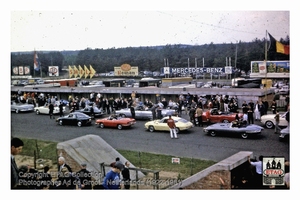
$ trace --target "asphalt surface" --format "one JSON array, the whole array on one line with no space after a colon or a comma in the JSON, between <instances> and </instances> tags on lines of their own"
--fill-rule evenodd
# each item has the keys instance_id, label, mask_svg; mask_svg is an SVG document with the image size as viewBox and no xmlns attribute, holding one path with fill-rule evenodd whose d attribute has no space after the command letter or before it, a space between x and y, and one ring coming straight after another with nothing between
<instances>
[{"instance_id":1,"label":"asphalt surface","mask_svg":"<svg viewBox=\"0 0 300 200\"><path fill-rule=\"evenodd\" d=\"M133 127L120 130L112 128L106 128L102 129L94 124L94 119L92 125L83 127L71 126L61 126L56 123L54 119L50 119L49 115L37 115L34 112L30 113L11 113L11 135L14 137L19 137L36 139L48 141L61 142L85 135L89 134L98 135L114 148L119 149L153 153L171 155L175 157L184 157L211 160L218 162L240 151L252 151L254 155L258 158L259 155L270 156L283 156L290 161L290 146L288 142L283 142L279 141L279 135L274 133L274 129L265 129L261 136L253 137L246 139L239 137L220 136L212 137L205 134L202 127L194 127L187 131L178 134L179 139L171 139L169 132L150 132L145 130L144 125L146 121L137 120L137 122ZM182 117L187 118L188 116L184 114ZM259 121L254 123L261 125Z\"/></svg>"}]
</instances>

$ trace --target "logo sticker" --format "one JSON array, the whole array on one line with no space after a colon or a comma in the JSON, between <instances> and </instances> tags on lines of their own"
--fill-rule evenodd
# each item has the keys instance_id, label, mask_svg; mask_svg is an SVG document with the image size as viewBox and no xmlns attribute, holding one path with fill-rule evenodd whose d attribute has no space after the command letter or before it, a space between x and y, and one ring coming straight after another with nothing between
<instances>
[{"instance_id":1,"label":"logo sticker","mask_svg":"<svg viewBox=\"0 0 300 200\"><path fill-rule=\"evenodd\" d=\"M284 157L263 157L263 185L266 186L280 186L285 184L284 181L284 177L285 173L284 169L284 164L285 160Z\"/></svg>"}]
</instances>

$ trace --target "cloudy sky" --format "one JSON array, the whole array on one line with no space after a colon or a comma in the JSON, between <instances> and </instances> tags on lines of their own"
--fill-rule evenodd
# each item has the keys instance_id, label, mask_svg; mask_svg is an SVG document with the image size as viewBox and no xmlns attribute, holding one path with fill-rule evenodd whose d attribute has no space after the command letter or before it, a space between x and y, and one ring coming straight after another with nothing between
<instances>
[{"instance_id":1,"label":"cloudy sky","mask_svg":"<svg viewBox=\"0 0 300 200\"><path fill-rule=\"evenodd\" d=\"M102 9L99 6L99 10L77 9L62 9L58 10L52 9L17 10L11 9L11 13L10 23L11 51L56 50L80 50L88 48L101 48L105 49L110 48L148 46L172 44L184 44L199 45L212 43L236 43L236 41L249 42L256 38L263 39L266 35L266 30L270 33L277 39L284 38L288 35L290 36L290 10L257 10L253 11L236 9L230 11L183 9L162 9L158 8L153 10L145 9L123 9L119 10L111 9Z\"/></svg>"}]
</instances>

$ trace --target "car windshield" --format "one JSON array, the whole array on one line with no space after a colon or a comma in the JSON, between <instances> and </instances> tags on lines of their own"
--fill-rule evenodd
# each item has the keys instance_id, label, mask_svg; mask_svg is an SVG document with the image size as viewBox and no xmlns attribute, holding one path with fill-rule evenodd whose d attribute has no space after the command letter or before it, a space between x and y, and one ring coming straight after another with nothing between
<instances>
[{"instance_id":1,"label":"car windshield","mask_svg":"<svg viewBox=\"0 0 300 200\"><path fill-rule=\"evenodd\" d=\"M178 121L179 122L186 123L190 122L188 120L181 118L178 119L174 122Z\"/></svg>"}]
</instances>

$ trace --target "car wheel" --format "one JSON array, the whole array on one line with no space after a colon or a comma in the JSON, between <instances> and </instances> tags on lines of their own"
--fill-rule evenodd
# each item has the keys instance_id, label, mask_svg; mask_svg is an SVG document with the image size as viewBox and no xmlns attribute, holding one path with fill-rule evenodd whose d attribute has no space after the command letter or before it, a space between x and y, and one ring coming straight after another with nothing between
<instances>
[{"instance_id":1,"label":"car wheel","mask_svg":"<svg viewBox=\"0 0 300 200\"><path fill-rule=\"evenodd\" d=\"M118 124L120 125L117 125L117 128L120 130L123 128L122 125Z\"/></svg>"},{"instance_id":2,"label":"car wheel","mask_svg":"<svg viewBox=\"0 0 300 200\"><path fill-rule=\"evenodd\" d=\"M58 124L62 126L63 125L63 121L61 120L60 119L58 123L60 123Z\"/></svg>"},{"instance_id":3,"label":"car wheel","mask_svg":"<svg viewBox=\"0 0 300 200\"><path fill-rule=\"evenodd\" d=\"M126 115L125 114L121 114L120 115L122 118L126 118Z\"/></svg>"},{"instance_id":4,"label":"car wheel","mask_svg":"<svg viewBox=\"0 0 300 200\"><path fill-rule=\"evenodd\" d=\"M78 121L77 124L78 127L81 127L82 126L82 122L80 121Z\"/></svg>"},{"instance_id":5,"label":"car wheel","mask_svg":"<svg viewBox=\"0 0 300 200\"><path fill-rule=\"evenodd\" d=\"M16 108L15 113L19 113L19 110L17 109Z\"/></svg>"},{"instance_id":6,"label":"car wheel","mask_svg":"<svg viewBox=\"0 0 300 200\"><path fill-rule=\"evenodd\" d=\"M271 129L275 126L274 125L272 121L269 121L265 122L265 124L266 128Z\"/></svg>"},{"instance_id":7,"label":"car wheel","mask_svg":"<svg viewBox=\"0 0 300 200\"><path fill-rule=\"evenodd\" d=\"M213 137L217 136L216 135L216 132L214 131L210 131L210 135Z\"/></svg>"},{"instance_id":8,"label":"car wheel","mask_svg":"<svg viewBox=\"0 0 300 200\"><path fill-rule=\"evenodd\" d=\"M243 139L247 139L248 138L248 134L246 133L242 133L241 136Z\"/></svg>"},{"instance_id":9,"label":"car wheel","mask_svg":"<svg viewBox=\"0 0 300 200\"><path fill-rule=\"evenodd\" d=\"M180 131L180 130L177 126L175 129L177 135Z\"/></svg>"},{"instance_id":10,"label":"car wheel","mask_svg":"<svg viewBox=\"0 0 300 200\"><path fill-rule=\"evenodd\" d=\"M226 119L225 119L221 122L225 123L229 123L230 122Z\"/></svg>"},{"instance_id":11,"label":"car wheel","mask_svg":"<svg viewBox=\"0 0 300 200\"><path fill-rule=\"evenodd\" d=\"M150 127L148 128L150 132L154 132L155 130L156 129L152 126L148 126Z\"/></svg>"},{"instance_id":12,"label":"car wheel","mask_svg":"<svg viewBox=\"0 0 300 200\"><path fill-rule=\"evenodd\" d=\"M100 128L104 128L104 124L102 123L100 123L99 126Z\"/></svg>"},{"instance_id":13,"label":"car wheel","mask_svg":"<svg viewBox=\"0 0 300 200\"><path fill-rule=\"evenodd\" d=\"M40 114L39 110L36 110L36 113L37 115Z\"/></svg>"}]
</instances>

